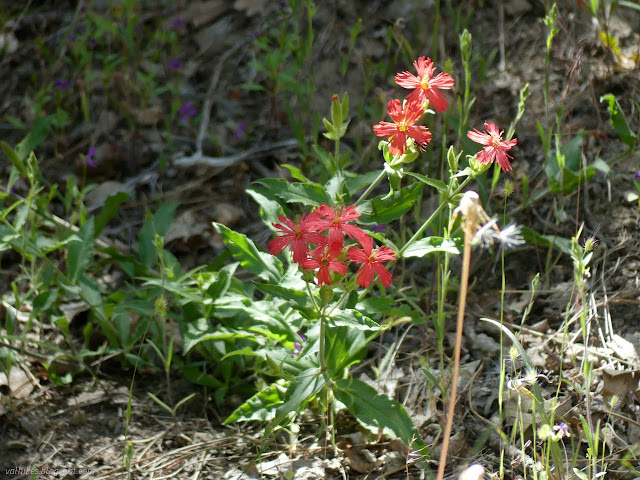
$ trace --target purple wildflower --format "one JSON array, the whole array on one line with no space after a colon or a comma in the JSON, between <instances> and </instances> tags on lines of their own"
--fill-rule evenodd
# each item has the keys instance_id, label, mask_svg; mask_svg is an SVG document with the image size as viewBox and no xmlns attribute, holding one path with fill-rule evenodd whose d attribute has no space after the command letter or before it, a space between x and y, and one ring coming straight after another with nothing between
<instances>
[{"instance_id":1,"label":"purple wildflower","mask_svg":"<svg viewBox=\"0 0 640 480\"><path fill-rule=\"evenodd\" d=\"M95 147L90 147L87 154L86 153L85 159L88 165L92 168L96 168L96 165L94 161L94 157L97 151Z\"/></svg>"},{"instance_id":2,"label":"purple wildflower","mask_svg":"<svg viewBox=\"0 0 640 480\"><path fill-rule=\"evenodd\" d=\"M237 127L237 131L235 133L235 137L239 139L240 138L243 136L247 129L246 125L243 123L239 123Z\"/></svg>"},{"instance_id":3,"label":"purple wildflower","mask_svg":"<svg viewBox=\"0 0 640 480\"><path fill-rule=\"evenodd\" d=\"M569 426L566 423L562 422L553 426L553 430L556 432L556 437L559 439L570 436Z\"/></svg>"},{"instance_id":4,"label":"purple wildflower","mask_svg":"<svg viewBox=\"0 0 640 480\"><path fill-rule=\"evenodd\" d=\"M71 43L75 40L75 36L72 34L68 34L67 39L67 41Z\"/></svg>"},{"instance_id":5,"label":"purple wildflower","mask_svg":"<svg viewBox=\"0 0 640 480\"><path fill-rule=\"evenodd\" d=\"M375 224L370 227L371 231L375 233L384 233L386 226L386 224L382 223L380 224Z\"/></svg>"},{"instance_id":6,"label":"purple wildflower","mask_svg":"<svg viewBox=\"0 0 640 480\"><path fill-rule=\"evenodd\" d=\"M169 68L174 70L178 70L181 68L182 64L180 61L173 59L169 64Z\"/></svg>"},{"instance_id":7,"label":"purple wildflower","mask_svg":"<svg viewBox=\"0 0 640 480\"><path fill-rule=\"evenodd\" d=\"M56 79L53 84L53 89L59 91L68 90L70 86L70 81L66 79Z\"/></svg>"},{"instance_id":8,"label":"purple wildflower","mask_svg":"<svg viewBox=\"0 0 640 480\"><path fill-rule=\"evenodd\" d=\"M189 102L187 102L177 111L178 115L181 116L183 124L184 123L188 123L190 118L191 117L196 115L197 111L193 105Z\"/></svg>"},{"instance_id":9,"label":"purple wildflower","mask_svg":"<svg viewBox=\"0 0 640 480\"><path fill-rule=\"evenodd\" d=\"M185 20L179 17L178 17L173 20L172 24L172 28L179 32L184 30L186 24Z\"/></svg>"},{"instance_id":10,"label":"purple wildflower","mask_svg":"<svg viewBox=\"0 0 640 480\"><path fill-rule=\"evenodd\" d=\"M92 37L93 38L89 38L87 42L87 45L89 49L92 49L96 47L97 43L96 39Z\"/></svg>"},{"instance_id":11,"label":"purple wildflower","mask_svg":"<svg viewBox=\"0 0 640 480\"><path fill-rule=\"evenodd\" d=\"M303 347L303 345L306 340L306 336L300 333L298 333L298 334L300 341L298 342L299 341L294 342L294 349L292 352L292 356L294 357L298 356L302 353Z\"/></svg>"},{"instance_id":12,"label":"purple wildflower","mask_svg":"<svg viewBox=\"0 0 640 480\"><path fill-rule=\"evenodd\" d=\"M635 177L636 179L640 179L640 169L635 175Z\"/></svg>"}]
</instances>

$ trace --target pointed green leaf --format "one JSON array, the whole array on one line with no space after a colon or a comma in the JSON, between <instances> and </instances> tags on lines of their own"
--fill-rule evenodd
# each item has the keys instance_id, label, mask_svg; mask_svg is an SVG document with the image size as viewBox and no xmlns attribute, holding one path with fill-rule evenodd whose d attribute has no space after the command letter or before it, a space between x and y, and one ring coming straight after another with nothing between
<instances>
[{"instance_id":1,"label":"pointed green leaf","mask_svg":"<svg viewBox=\"0 0 640 480\"><path fill-rule=\"evenodd\" d=\"M345 309L343 310L338 310L332 315L330 320L333 325L348 327L359 330L370 331L378 331L384 328L384 327L357 311L352 309Z\"/></svg>"},{"instance_id":2,"label":"pointed green leaf","mask_svg":"<svg viewBox=\"0 0 640 480\"><path fill-rule=\"evenodd\" d=\"M414 450L424 449L423 454L427 456L426 448L417 429L401 404L385 396L378 395L375 389L363 382L355 379L341 379L336 381L336 387L334 391L335 397L346 406L349 411L360 421L367 425L390 430L397 437Z\"/></svg>"},{"instance_id":3,"label":"pointed green leaf","mask_svg":"<svg viewBox=\"0 0 640 480\"><path fill-rule=\"evenodd\" d=\"M70 242L68 250L67 263L67 274L72 284L76 284L80 276L86 269L90 261L95 240L94 220L92 216L84 224L77 233L79 241Z\"/></svg>"},{"instance_id":4,"label":"pointed green leaf","mask_svg":"<svg viewBox=\"0 0 640 480\"><path fill-rule=\"evenodd\" d=\"M22 174L26 175L26 170L23 159L21 159L17 152L10 146L4 141L0 141L0 146L9 159L13 164L16 169Z\"/></svg>"},{"instance_id":5,"label":"pointed green leaf","mask_svg":"<svg viewBox=\"0 0 640 480\"><path fill-rule=\"evenodd\" d=\"M325 340L325 362L332 378L343 378L346 368L360 361L364 355L367 342L366 336L362 330L353 328L349 326L336 326L327 328Z\"/></svg>"},{"instance_id":6,"label":"pointed green leaf","mask_svg":"<svg viewBox=\"0 0 640 480\"><path fill-rule=\"evenodd\" d=\"M232 413L223 423L223 425L238 421L250 421L254 420L261 421L267 421L272 419L275 415L276 407L283 403L286 392L286 387L281 383L272 384L254 395Z\"/></svg>"},{"instance_id":7,"label":"pointed green leaf","mask_svg":"<svg viewBox=\"0 0 640 480\"><path fill-rule=\"evenodd\" d=\"M56 119L56 115L52 114L47 116L38 118L33 125L26 137L16 146L15 151L22 161L26 160L30 153L38 147L47 137L52 126Z\"/></svg>"},{"instance_id":8,"label":"pointed green leaf","mask_svg":"<svg viewBox=\"0 0 640 480\"><path fill-rule=\"evenodd\" d=\"M609 93L600 97L600 102L607 101L608 103L608 110L610 114L610 121L621 141L632 148L635 145L637 138L630 128L617 100L613 94Z\"/></svg>"},{"instance_id":9,"label":"pointed green leaf","mask_svg":"<svg viewBox=\"0 0 640 480\"><path fill-rule=\"evenodd\" d=\"M226 293L231 283L233 276L238 265L238 263L234 263L224 267L217 273L217 277L214 283L207 288L207 298L214 303Z\"/></svg>"},{"instance_id":10,"label":"pointed green leaf","mask_svg":"<svg viewBox=\"0 0 640 480\"><path fill-rule=\"evenodd\" d=\"M222 224L214 222L213 225L221 236L225 244L237 261L247 270L252 273L269 282L278 283L282 277L283 268L279 259L273 255L267 254L259 251L251 239L240 233L234 231Z\"/></svg>"},{"instance_id":11,"label":"pointed green leaf","mask_svg":"<svg viewBox=\"0 0 640 480\"><path fill-rule=\"evenodd\" d=\"M109 196L105 201L104 205L99 215L96 216L95 225L96 235L100 234L108 222L118 214L120 205L128 200L130 196L130 194L126 192L119 192Z\"/></svg>"},{"instance_id":12,"label":"pointed green leaf","mask_svg":"<svg viewBox=\"0 0 640 480\"><path fill-rule=\"evenodd\" d=\"M403 188L399 191L395 192L391 195L381 196L375 198L369 202L363 203L360 209L362 213L359 221L365 224L376 223L389 223L400 218L411 209L420 196L425 183L415 183L407 187Z\"/></svg>"},{"instance_id":13,"label":"pointed green leaf","mask_svg":"<svg viewBox=\"0 0 640 480\"><path fill-rule=\"evenodd\" d=\"M445 239L442 237L430 237L424 238L413 243L407 248L403 254L404 258L413 257L423 257L430 253L439 252L445 252L453 254L460 254L462 246L460 242L457 242L451 239Z\"/></svg>"},{"instance_id":14,"label":"pointed green leaf","mask_svg":"<svg viewBox=\"0 0 640 480\"><path fill-rule=\"evenodd\" d=\"M439 193L446 194L448 191L448 187L443 181L431 178L417 173L411 172L404 172L405 174L413 177L428 185L433 187L437 189Z\"/></svg>"},{"instance_id":15,"label":"pointed green leaf","mask_svg":"<svg viewBox=\"0 0 640 480\"><path fill-rule=\"evenodd\" d=\"M323 187L319 185L311 185L303 183L292 183L280 178L268 178L257 181L256 183L261 184L278 197L288 202L300 203L311 206L318 206L322 204L331 204L331 197L325 192Z\"/></svg>"},{"instance_id":16,"label":"pointed green leaf","mask_svg":"<svg viewBox=\"0 0 640 480\"><path fill-rule=\"evenodd\" d=\"M325 380L317 368L312 368L301 373L289 386L285 400L276 410L276 417L273 424L279 425L288 417L292 414L301 414L306 407L307 403L315 397L325 385Z\"/></svg>"}]
</instances>

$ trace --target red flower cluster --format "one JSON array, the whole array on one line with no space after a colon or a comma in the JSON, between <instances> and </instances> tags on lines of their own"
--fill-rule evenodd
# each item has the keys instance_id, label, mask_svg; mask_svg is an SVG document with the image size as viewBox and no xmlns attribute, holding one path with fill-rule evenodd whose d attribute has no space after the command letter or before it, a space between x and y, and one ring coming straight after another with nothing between
<instances>
[{"instance_id":1,"label":"red flower cluster","mask_svg":"<svg viewBox=\"0 0 640 480\"><path fill-rule=\"evenodd\" d=\"M282 224L272 224L281 234L268 243L271 254L276 255L289 245L293 255L293 260L306 270L317 270L318 285L332 284L331 271L343 275L348 273L345 258L362 265L357 273L357 281L359 285L366 288L373 282L376 273L387 288L392 282L392 275L381 263L396 259L396 255L390 247L382 247L374 248L373 240L364 230L350 223L357 220L360 215L355 206L330 207L324 203L313 212L294 221L283 216L278 217ZM347 247L345 256L345 235L359 243L363 248L354 245ZM308 244L317 245L312 250L308 250Z\"/></svg>"},{"instance_id":2,"label":"red flower cluster","mask_svg":"<svg viewBox=\"0 0 640 480\"><path fill-rule=\"evenodd\" d=\"M476 157L481 164L489 164L496 160L504 172L508 171L513 169L508 159L514 158L506 153L513 146L517 144L517 139L513 139L508 141L502 141L502 133L494 123L489 122L485 122L486 134L475 129L466 133L469 139L484 146L483 150L478 153Z\"/></svg>"},{"instance_id":3,"label":"red flower cluster","mask_svg":"<svg viewBox=\"0 0 640 480\"><path fill-rule=\"evenodd\" d=\"M438 113L442 113L449 107L445 96L440 90L451 89L455 82L449 74L441 73L432 79L435 69L431 59L423 57L418 58L414 63L418 75L416 76L406 71L397 74L395 78L397 84L402 87L414 90L406 98L406 102L403 106L400 100L395 99L388 102L387 113L395 123L382 121L373 127L375 134L381 137L386 137L389 141L389 152L394 155L403 155L407 149L407 137L412 138L421 149L425 149L432 136L427 127L414 125L423 117L426 107L432 105Z\"/></svg>"}]
</instances>

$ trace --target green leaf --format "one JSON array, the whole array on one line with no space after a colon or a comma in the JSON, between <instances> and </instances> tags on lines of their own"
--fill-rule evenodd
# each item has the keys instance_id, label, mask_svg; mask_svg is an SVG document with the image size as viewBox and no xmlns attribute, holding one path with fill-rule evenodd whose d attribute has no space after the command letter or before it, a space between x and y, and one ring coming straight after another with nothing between
<instances>
[{"instance_id":1,"label":"green leaf","mask_svg":"<svg viewBox=\"0 0 640 480\"><path fill-rule=\"evenodd\" d=\"M249 333L236 331L220 326L215 326L206 318L201 317L197 320L186 323L183 333L184 349L187 354L194 347L201 342L215 340L234 341L240 339L254 339L254 335Z\"/></svg>"},{"instance_id":2,"label":"green leaf","mask_svg":"<svg viewBox=\"0 0 640 480\"><path fill-rule=\"evenodd\" d=\"M336 399L343 403L347 408L358 420L367 425L390 430L397 437L414 450L423 450L423 454L427 456L426 448L417 429L401 404L385 396L378 395L375 389L363 382L355 379L341 379L336 381L336 386L334 392Z\"/></svg>"},{"instance_id":3,"label":"green leaf","mask_svg":"<svg viewBox=\"0 0 640 480\"><path fill-rule=\"evenodd\" d=\"M300 182L307 183L307 184L320 185L315 182L313 182L306 177L301 171L300 169L292 165L288 164L283 164L282 167L288 169L291 174L292 177Z\"/></svg>"},{"instance_id":4,"label":"green leaf","mask_svg":"<svg viewBox=\"0 0 640 480\"><path fill-rule=\"evenodd\" d=\"M621 141L630 147L634 146L637 140L636 136L630 128L617 100L613 94L609 93L600 97L600 102L607 101L608 103L608 110L610 114L610 124L613 126Z\"/></svg>"},{"instance_id":5,"label":"green leaf","mask_svg":"<svg viewBox=\"0 0 640 480\"><path fill-rule=\"evenodd\" d=\"M27 172L24 163L24 159L20 158L20 157L16 151L4 141L0 141L0 146L11 162L12 162L14 166L21 174L26 175Z\"/></svg>"},{"instance_id":6,"label":"green leaf","mask_svg":"<svg viewBox=\"0 0 640 480\"><path fill-rule=\"evenodd\" d=\"M549 247L555 247L560 251L568 255L572 255L571 239L552 235L542 235L527 227L522 227L521 231L522 235L526 242L540 246Z\"/></svg>"},{"instance_id":7,"label":"green leaf","mask_svg":"<svg viewBox=\"0 0 640 480\"><path fill-rule=\"evenodd\" d=\"M175 216L175 212L179 204L180 203L174 202L168 202L170 203L163 204L156 212L153 217L153 221L155 229L155 233L161 236L164 236L168 230Z\"/></svg>"},{"instance_id":8,"label":"green leaf","mask_svg":"<svg viewBox=\"0 0 640 480\"><path fill-rule=\"evenodd\" d=\"M273 424L280 425L285 418L292 416L290 414L301 414L306 407L307 403L315 397L325 385L325 380L317 368L312 368L301 373L289 386L285 400L276 410L276 417Z\"/></svg>"},{"instance_id":9,"label":"green leaf","mask_svg":"<svg viewBox=\"0 0 640 480\"><path fill-rule=\"evenodd\" d=\"M231 283L233 276L238 265L238 263L234 263L224 267L218 272L216 280L207 289L207 299L214 303L226 293Z\"/></svg>"},{"instance_id":10,"label":"green leaf","mask_svg":"<svg viewBox=\"0 0 640 480\"><path fill-rule=\"evenodd\" d=\"M446 194L448 191L448 187L443 181L435 179L413 172L408 171L403 173L407 174L405 175L411 176L415 178L428 185L437 189L439 193Z\"/></svg>"},{"instance_id":11,"label":"green leaf","mask_svg":"<svg viewBox=\"0 0 640 480\"><path fill-rule=\"evenodd\" d=\"M176 209L179 204L175 202L171 202L161 206L156 212L151 219L147 218L140 231L138 245L139 254L143 264L150 268L153 264L156 258L156 247L154 239L156 234L163 237L174 219Z\"/></svg>"},{"instance_id":12,"label":"green leaf","mask_svg":"<svg viewBox=\"0 0 640 480\"><path fill-rule=\"evenodd\" d=\"M357 311L352 309L347 309L343 310L338 310L331 317L330 321L333 325L338 326L348 327L359 330L370 331L378 331L384 328L384 327Z\"/></svg>"},{"instance_id":13,"label":"green leaf","mask_svg":"<svg viewBox=\"0 0 640 480\"><path fill-rule=\"evenodd\" d=\"M381 174L382 170L373 170L375 171L370 171L363 174L356 174L347 180L346 185L347 189L351 195L355 195L358 191L372 184L377 178Z\"/></svg>"},{"instance_id":14,"label":"green leaf","mask_svg":"<svg viewBox=\"0 0 640 480\"><path fill-rule=\"evenodd\" d=\"M278 215L281 211L285 211L285 202L281 204L282 200L277 198L270 192L263 188L257 188L255 189L245 189L246 193L250 195L259 206L259 212L262 219L265 224L269 229L274 230L273 223L279 223Z\"/></svg>"},{"instance_id":15,"label":"green leaf","mask_svg":"<svg viewBox=\"0 0 640 480\"><path fill-rule=\"evenodd\" d=\"M101 33L106 32L116 35L118 34L118 29L115 23L102 17L90 14L87 14L88 18L96 24L97 30L93 35L100 36Z\"/></svg>"},{"instance_id":16,"label":"green leaf","mask_svg":"<svg viewBox=\"0 0 640 480\"><path fill-rule=\"evenodd\" d=\"M67 274L72 284L76 284L80 276L86 269L90 261L95 239L94 219L91 216L84 224L77 233L78 240L70 243L68 248L67 265Z\"/></svg>"},{"instance_id":17,"label":"green leaf","mask_svg":"<svg viewBox=\"0 0 640 480\"><path fill-rule=\"evenodd\" d=\"M275 415L276 408L283 403L286 392L286 388L282 382L276 383L270 385L250 398L233 412L223 423L223 425L238 421L270 421Z\"/></svg>"},{"instance_id":18,"label":"green leaf","mask_svg":"<svg viewBox=\"0 0 640 480\"><path fill-rule=\"evenodd\" d=\"M306 291L297 289L284 287L280 285L266 284L256 283L256 287L261 291L268 294L291 302L307 315L312 315L314 311L313 306Z\"/></svg>"},{"instance_id":19,"label":"green leaf","mask_svg":"<svg viewBox=\"0 0 640 480\"><path fill-rule=\"evenodd\" d=\"M425 183L415 183L390 195L377 197L369 202L364 202L361 207L362 214L358 221L365 224L378 223L389 223L400 218L411 209L420 196Z\"/></svg>"},{"instance_id":20,"label":"green leaf","mask_svg":"<svg viewBox=\"0 0 640 480\"><path fill-rule=\"evenodd\" d=\"M118 214L120 205L128 200L130 196L130 194L126 192L119 192L109 196L105 201L104 205L99 215L96 216L95 221L95 227L96 235L100 234L108 222Z\"/></svg>"},{"instance_id":21,"label":"green leaf","mask_svg":"<svg viewBox=\"0 0 640 480\"><path fill-rule=\"evenodd\" d=\"M325 344L325 362L332 378L342 378L347 368L351 365L360 361L364 355L367 342L366 336L362 330L353 328L349 326L334 326L326 329Z\"/></svg>"},{"instance_id":22,"label":"green leaf","mask_svg":"<svg viewBox=\"0 0 640 480\"><path fill-rule=\"evenodd\" d=\"M254 182L262 185L275 195L289 203L301 203L310 206L318 206L322 204L332 205L331 197L327 194L322 186L316 185L311 185L303 183L291 183L284 179L267 178Z\"/></svg>"},{"instance_id":23,"label":"green leaf","mask_svg":"<svg viewBox=\"0 0 640 480\"><path fill-rule=\"evenodd\" d=\"M592 165L583 170L581 158L583 139L583 134L581 133L569 141L566 145L561 148L559 152L555 151L550 152L545 168L549 183L550 190L554 193L559 193L567 195L575 191L581 182L584 182L592 177L595 173L595 169Z\"/></svg>"},{"instance_id":24,"label":"green leaf","mask_svg":"<svg viewBox=\"0 0 640 480\"><path fill-rule=\"evenodd\" d=\"M403 254L403 258L414 257L418 257L422 258L428 254L438 252L447 252L453 254L459 254L462 246L460 242L457 242L451 239L445 239L442 237L433 236L424 238L413 243L407 248Z\"/></svg>"},{"instance_id":25,"label":"green leaf","mask_svg":"<svg viewBox=\"0 0 640 480\"><path fill-rule=\"evenodd\" d=\"M251 239L240 233L234 231L222 224L213 221L213 225L221 236L225 244L237 261L239 261L243 268L269 282L277 283L281 280L283 269L282 264L278 258L273 255L267 254L259 251Z\"/></svg>"},{"instance_id":26,"label":"green leaf","mask_svg":"<svg viewBox=\"0 0 640 480\"><path fill-rule=\"evenodd\" d=\"M36 149L47 137L56 118L54 114L38 118L27 135L16 147L15 152L23 162L32 151Z\"/></svg>"}]
</instances>

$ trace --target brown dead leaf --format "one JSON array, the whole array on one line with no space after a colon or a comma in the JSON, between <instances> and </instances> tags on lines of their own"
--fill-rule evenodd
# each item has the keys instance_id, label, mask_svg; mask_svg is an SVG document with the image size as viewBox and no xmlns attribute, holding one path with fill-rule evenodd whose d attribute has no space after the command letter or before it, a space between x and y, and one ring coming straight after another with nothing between
<instances>
[{"instance_id":1,"label":"brown dead leaf","mask_svg":"<svg viewBox=\"0 0 640 480\"><path fill-rule=\"evenodd\" d=\"M152 126L156 124L161 119L163 115L163 111L162 107L158 106L152 106L137 112L137 119L140 125L147 126Z\"/></svg>"},{"instance_id":2,"label":"brown dead leaf","mask_svg":"<svg viewBox=\"0 0 640 480\"><path fill-rule=\"evenodd\" d=\"M27 375L21 367L15 366L10 370L8 379L4 372L0 372L0 386L7 386L11 397L15 399L23 399L28 398L34 388L31 378Z\"/></svg>"},{"instance_id":3,"label":"brown dead leaf","mask_svg":"<svg viewBox=\"0 0 640 480\"><path fill-rule=\"evenodd\" d=\"M165 236L165 243L168 243L178 239L186 242L189 239L196 236L202 236L207 230L208 226L203 222L197 219L193 211L186 211L178 216L170 226Z\"/></svg>"},{"instance_id":4,"label":"brown dead leaf","mask_svg":"<svg viewBox=\"0 0 640 480\"><path fill-rule=\"evenodd\" d=\"M369 473L378 469L378 461L371 451L365 448L355 446L344 448L343 451L349 461L350 468L359 473Z\"/></svg>"},{"instance_id":5,"label":"brown dead leaf","mask_svg":"<svg viewBox=\"0 0 640 480\"><path fill-rule=\"evenodd\" d=\"M236 0L233 5L233 8L239 11L243 11L249 16L253 16L264 11L268 3L268 0Z\"/></svg>"},{"instance_id":6,"label":"brown dead leaf","mask_svg":"<svg viewBox=\"0 0 640 480\"><path fill-rule=\"evenodd\" d=\"M206 24L215 19L227 11L229 7L226 1L218 0L207 0L209 1L191 2L189 6L185 11L181 13L180 18L186 22L193 24L196 28ZM169 24L176 20L174 17Z\"/></svg>"},{"instance_id":7,"label":"brown dead leaf","mask_svg":"<svg viewBox=\"0 0 640 480\"><path fill-rule=\"evenodd\" d=\"M609 404L614 396L616 396L623 406L626 402L626 398L629 393L635 393L638 389L638 382L640 378L640 371L619 371L611 369L603 369L602 374L604 384L602 393L606 403Z\"/></svg>"},{"instance_id":8,"label":"brown dead leaf","mask_svg":"<svg viewBox=\"0 0 640 480\"><path fill-rule=\"evenodd\" d=\"M96 206L103 205L107 198L112 195L123 189L124 184L116 181L105 181L93 190L88 193L85 197L85 201L88 206Z\"/></svg>"}]
</instances>

